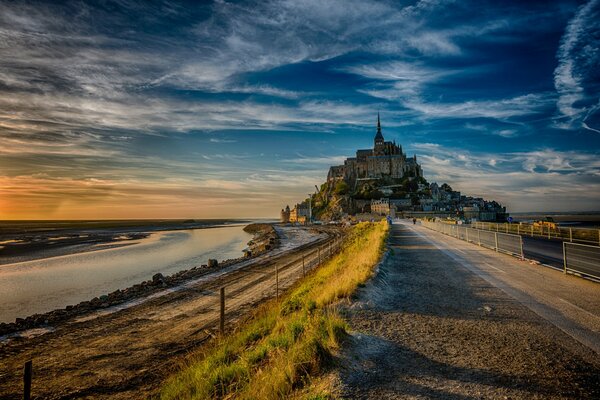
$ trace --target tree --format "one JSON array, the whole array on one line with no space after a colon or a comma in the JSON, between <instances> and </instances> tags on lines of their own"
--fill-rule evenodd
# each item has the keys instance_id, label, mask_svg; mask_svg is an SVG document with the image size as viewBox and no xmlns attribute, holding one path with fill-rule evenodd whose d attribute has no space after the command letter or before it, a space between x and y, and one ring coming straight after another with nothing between
<instances>
[{"instance_id":1,"label":"tree","mask_svg":"<svg viewBox=\"0 0 600 400\"><path fill-rule=\"evenodd\" d=\"M343 195L347 193L349 188L346 182L342 181L339 181L336 185L334 191L335 194L339 195Z\"/></svg>"}]
</instances>

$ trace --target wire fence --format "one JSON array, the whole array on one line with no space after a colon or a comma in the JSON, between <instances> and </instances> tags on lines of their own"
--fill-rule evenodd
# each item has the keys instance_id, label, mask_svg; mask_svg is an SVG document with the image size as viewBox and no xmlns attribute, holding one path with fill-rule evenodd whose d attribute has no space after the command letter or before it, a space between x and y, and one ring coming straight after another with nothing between
<instances>
[{"instance_id":1,"label":"wire fence","mask_svg":"<svg viewBox=\"0 0 600 400\"><path fill-rule=\"evenodd\" d=\"M343 234L335 233L328 238L317 243L306 244L290 251L289 261L273 260L273 262L250 264L235 271L231 274L227 274L210 281L203 288L202 293L212 304L214 298L216 303L207 310L203 309L202 313L211 315L200 330L204 330L210 337L217 337L209 330L213 327L219 336L223 337L227 334L226 325L227 320L238 314L244 305L255 303L266 297L279 299L280 293L284 290L290 288L300 279L339 253L343 244ZM28 400L32 398L32 390L33 360L27 360L24 365L23 374L23 399Z\"/></svg>"},{"instance_id":2,"label":"wire fence","mask_svg":"<svg viewBox=\"0 0 600 400\"><path fill-rule=\"evenodd\" d=\"M429 229L437 231L456 238L501 252L524 258L522 239L520 235L516 235L472 228L458 225L454 225L438 222L434 222L423 220L422 224Z\"/></svg>"},{"instance_id":3,"label":"wire fence","mask_svg":"<svg viewBox=\"0 0 600 400\"><path fill-rule=\"evenodd\" d=\"M471 225L476 229L505 233L510 233L520 235L550 239L559 239L565 241L582 243L600 246L600 229L566 227L537 225L522 223L505 223L475 222Z\"/></svg>"},{"instance_id":4,"label":"wire fence","mask_svg":"<svg viewBox=\"0 0 600 400\"><path fill-rule=\"evenodd\" d=\"M591 277L600 280L600 247L575 243L563 242L564 273L568 273L567 272L583 274Z\"/></svg>"}]
</instances>

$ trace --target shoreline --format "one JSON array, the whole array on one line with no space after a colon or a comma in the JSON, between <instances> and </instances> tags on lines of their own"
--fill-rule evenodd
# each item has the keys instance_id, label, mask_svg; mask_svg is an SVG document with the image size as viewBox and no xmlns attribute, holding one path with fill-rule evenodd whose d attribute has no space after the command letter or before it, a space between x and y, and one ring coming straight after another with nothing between
<instances>
[{"instance_id":1,"label":"shoreline","mask_svg":"<svg viewBox=\"0 0 600 400\"><path fill-rule=\"evenodd\" d=\"M243 226L245 222L237 223L224 223L213 225L196 225L184 226L180 225L168 226L151 225L143 227L117 227L75 231L73 229L53 231L42 231L34 233L27 231L15 233L7 237L6 232L0 236L0 269L4 265L50 258L68 255L84 253L111 248L116 248L135 244L140 240L150 237L153 233L162 232L186 230L207 229Z\"/></svg>"},{"instance_id":2,"label":"shoreline","mask_svg":"<svg viewBox=\"0 0 600 400\"><path fill-rule=\"evenodd\" d=\"M13 322L0 322L0 342L15 336L19 337L18 333L33 330L39 330L39 334L43 334L48 329L52 329L49 325L62 323L70 319L101 310L121 306L126 303L144 299L163 290L183 285L187 282L198 278L212 271L216 271L252 259L276 248L279 244L279 239L276 231L271 224L264 224L270 226L270 230L260 229L254 232L254 238L248 243L254 243L254 246L250 245L251 251L250 255L241 256L237 258L217 261L214 265L204 264L179 271L165 277L162 273L155 273L151 280L146 280L123 289L118 289L110 293L95 297L90 300L86 300L74 305L70 305L44 313L40 313L18 318ZM212 226L207 228L214 228L223 226Z\"/></svg>"}]
</instances>

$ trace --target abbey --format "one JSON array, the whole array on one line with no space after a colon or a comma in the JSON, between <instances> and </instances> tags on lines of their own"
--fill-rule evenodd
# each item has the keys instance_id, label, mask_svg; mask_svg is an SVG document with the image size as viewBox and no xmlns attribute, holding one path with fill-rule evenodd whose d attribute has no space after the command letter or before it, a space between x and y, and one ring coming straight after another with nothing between
<instances>
[{"instance_id":1,"label":"abbey","mask_svg":"<svg viewBox=\"0 0 600 400\"><path fill-rule=\"evenodd\" d=\"M381 131L380 117L378 112L377 121L377 130L374 139L374 145L373 149L369 149L357 150L355 157L345 159L344 165L334 166L330 167L327 178L329 182L338 181L342 180L353 186L359 180L377 179L386 177L395 178L403 178L405 175L417 177L422 177L422 170L416 159L416 155L409 159L402 151L402 147L393 142L385 141Z\"/></svg>"}]
</instances>

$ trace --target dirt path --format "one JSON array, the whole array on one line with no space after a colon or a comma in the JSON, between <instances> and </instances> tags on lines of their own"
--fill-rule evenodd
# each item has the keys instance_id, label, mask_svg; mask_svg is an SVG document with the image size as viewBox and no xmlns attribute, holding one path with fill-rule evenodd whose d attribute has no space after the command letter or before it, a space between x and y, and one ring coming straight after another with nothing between
<instances>
[{"instance_id":1,"label":"dirt path","mask_svg":"<svg viewBox=\"0 0 600 400\"><path fill-rule=\"evenodd\" d=\"M302 256L307 270L318 262L319 246L322 259L328 252L330 246L324 244L336 237L333 233L329 238L294 249L291 245L269 257L265 256L214 279L201 280L185 289L156 298L130 308L80 322L68 323L47 334L30 339L13 340L0 344L0 399L21 399L22 366L26 360L33 359L34 365L33 393L36 398L53 399L107 398L116 399L146 398L155 392L162 382L177 366L185 354L211 337L218 327L218 291L221 286L226 286L226 309L229 330L239 319L248 315L254 305L275 294L275 268L279 270L279 290L291 286L302 274Z\"/></svg>"},{"instance_id":2,"label":"dirt path","mask_svg":"<svg viewBox=\"0 0 600 400\"><path fill-rule=\"evenodd\" d=\"M461 248L462 254L453 250L454 243L445 242L442 238L405 225L394 225L390 242L391 254L381 266L378 274L344 311L355 331L341 356L341 366L337 373L337 389L342 397L364 399L428 398L453 399L489 398L494 399L569 398L600 398L600 356L516 299L461 264L470 248ZM505 265L516 268L512 258L491 252L472 256L486 263L483 268L500 275ZM582 285L589 291L600 290L588 286L589 282ZM590 324L596 324L592 315ZM549 280L555 278L541 274Z\"/></svg>"}]
</instances>

